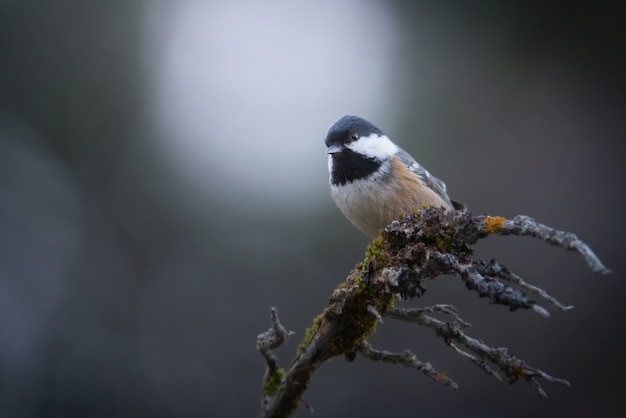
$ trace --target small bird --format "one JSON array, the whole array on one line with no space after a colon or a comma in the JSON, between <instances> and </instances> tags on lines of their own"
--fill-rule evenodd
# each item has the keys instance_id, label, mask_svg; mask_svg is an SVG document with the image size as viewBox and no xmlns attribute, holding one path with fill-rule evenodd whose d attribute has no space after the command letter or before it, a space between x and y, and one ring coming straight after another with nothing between
<instances>
[{"instance_id":1,"label":"small bird","mask_svg":"<svg viewBox=\"0 0 626 418\"><path fill-rule=\"evenodd\" d=\"M401 215L412 213L426 206L442 207L449 210L463 210L466 206L448 197L445 183L433 176L406 152L390 140L381 130L365 119L352 115L345 115L332 124L324 141L327 147L330 190L332 198L346 218L360 230L372 238L377 236L379 231Z\"/></svg>"}]
</instances>

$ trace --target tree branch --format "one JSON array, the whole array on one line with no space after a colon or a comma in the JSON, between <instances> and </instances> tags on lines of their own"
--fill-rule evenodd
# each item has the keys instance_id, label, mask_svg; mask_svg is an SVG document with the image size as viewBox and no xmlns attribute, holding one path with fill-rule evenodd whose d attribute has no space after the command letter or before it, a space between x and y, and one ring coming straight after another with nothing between
<instances>
[{"instance_id":1,"label":"tree branch","mask_svg":"<svg viewBox=\"0 0 626 418\"><path fill-rule=\"evenodd\" d=\"M610 272L587 246L573 234L556 230L525 216L518 216L510 220L495 216L473 216L463 211L446 211L439 208L428 208L391 223L367 249L365 258L334 291L326 308L313 322L299 346L297 355L287 370L280 369L272 351L284 343L290 334L280 325L275 309L271 310L272 328L258 337L257 348L265 358L268 367L265 375L261 417L287 417L296 409L315 371L327 360L342 355L352 361L357 355L371 360L399 364L422 372L436 381L453 388L458 387L454 381L408 351L396 353L375 349L366 341L384 316L430 328L455 352L471 361L485 372L499 379L499 369L511 383L524 379L543 397L547 396L538 380L568 385L566 380L553 377L509 354L506 348L492 347L466 334L463 330L469 326L451 305L436 305L431 307L412 309L393 307L395 300L418 298L425 292L427 281L443 274L452 274L460 278L467 288L497 304L507 306L510 310L531 309L546 317L549 312L527 296L526 291L539 297L548 305L561 310L570 310L572 306L562 304L542 289L530 284L495 260L487 262L473 257L473 244L491 234L532 236L564 249L578 252L594 272L606 275ZM434 317L433 313L448 315L448 323Z\"/></svg>"}]
</instances>

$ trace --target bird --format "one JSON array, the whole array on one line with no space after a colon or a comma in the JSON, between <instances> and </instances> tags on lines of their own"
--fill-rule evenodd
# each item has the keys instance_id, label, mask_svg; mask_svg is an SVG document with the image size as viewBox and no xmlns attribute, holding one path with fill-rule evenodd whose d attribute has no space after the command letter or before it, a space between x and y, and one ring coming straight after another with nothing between
<instances>
[{"instance_id":1,"label":"bird","mask_svg":"<svg viewBox=\"0 0 626 418\"><path fill-rule=\"evenodd\" d=\"M429 206L442 207L448 210L466 210L465 205L449 198L445 183L432 175L407 152L397 145L377 127L369 121L354 115L344 115L331 125L325 138L327 149L330 193L332 198L342 213L354 226L367 235L374 238L387 226L402 214L409 214Z\"/></svg>"}]
</instances>

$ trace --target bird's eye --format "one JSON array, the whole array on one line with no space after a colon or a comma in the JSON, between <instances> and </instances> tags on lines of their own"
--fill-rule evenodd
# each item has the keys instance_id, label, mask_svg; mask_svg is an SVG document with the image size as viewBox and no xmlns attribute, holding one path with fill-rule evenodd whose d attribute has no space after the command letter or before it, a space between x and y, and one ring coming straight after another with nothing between
<instances>
[{"instance_id":1,"label":"bird's eye","mask_svg":"<svg viewBox=\"0 0 626 418\"><path fill-rule=\"evenodd\" d=\"M358 133L354 132L353 131L350 135L351 139L354 141L358 140L360 136L359 135Z\"/></svg>"}]
</instances>

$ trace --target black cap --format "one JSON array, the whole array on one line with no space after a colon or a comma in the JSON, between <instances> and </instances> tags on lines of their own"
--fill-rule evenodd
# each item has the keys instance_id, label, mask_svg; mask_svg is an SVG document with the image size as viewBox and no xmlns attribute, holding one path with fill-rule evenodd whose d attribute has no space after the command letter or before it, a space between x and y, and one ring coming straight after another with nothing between
<instances>
[{"instance_id":1,"label":"black cap","mask_svg":"<svg viewBox=\"0 0 626 418\"><path fill-rule=\"evenodd\" d=\"M325 142L328 147L332 144L343 145L356 140L361 137L370 135L374 133L379 135L383 135L382 131L370 122L364 119L354 115L345 115L340 118L329 128Z\"/></svg>"}]
</instances>

